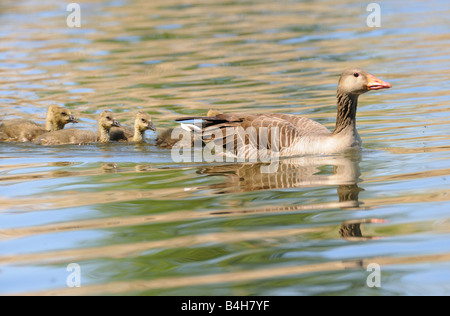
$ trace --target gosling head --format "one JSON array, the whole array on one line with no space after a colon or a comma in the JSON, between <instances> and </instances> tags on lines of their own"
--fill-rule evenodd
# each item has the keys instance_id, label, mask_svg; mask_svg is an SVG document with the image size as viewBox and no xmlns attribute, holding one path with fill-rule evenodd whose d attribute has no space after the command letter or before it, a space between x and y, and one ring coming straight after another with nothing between
<instances>
[{"instance_id":1,"label":"gosling head","mask_svg":"<svg viewBox=\"0 0 450 316\"><path fill-rule=\"evenodd\" d=\"M71 113L71 111L61 106L51 105L48 110L47 114L47 118L46 129L49 131L54 131L64 129L65 125L69 123L78 123L78 121Z\"/></svg>"},{"instance_id":2,"label":"gosling head","mask_svg":"<svg viewBox=\"0 0 450 316\"><path fill-rule=\"evenodd\" d=\"M220 111L215 109L210 109L207 113L207 115L205 116L210 117L214 117L218 115L222 114L224 113Z\"/></svg>"},{"instance_id":3,"label":"gosling head","mask_svg":"<svg viewBox=\"0 0 450 316\"><path fill-rule=\"evenodd\" d=\"M120 125L118 121L114 118L114 114L112 112L108 111L103 111L100 115L98 123L100 127L104 129L109 131L112 127L120 127Z\"/></svg>"},{"instance_id":4,"label":"gosling head","mask_svg":"<svg viewBox=\"0 0 450 316\"><path fill-rule=\"evenodd\" d=\"M148 113L142 112L140 110L136 116L135 125L135 129L137 129L141 132L145 132L147 130L151 130L156 131L156 129L153 123L152 122L150 115Z\"/></svg>"},{"instance_id":5,"label":"gosling head","mask_svg":"<svg viewBox=\"0 0 450 316\"><path fill-rule=\"evenodd\" d=\"M356 68L352 68L344 71L341 76L338 83L338 92L350 95L360 95L367 92L371 90L378 90L387 88L391 88L391 84L377 78L363 69Z\"/></svg>"}]
</instances>

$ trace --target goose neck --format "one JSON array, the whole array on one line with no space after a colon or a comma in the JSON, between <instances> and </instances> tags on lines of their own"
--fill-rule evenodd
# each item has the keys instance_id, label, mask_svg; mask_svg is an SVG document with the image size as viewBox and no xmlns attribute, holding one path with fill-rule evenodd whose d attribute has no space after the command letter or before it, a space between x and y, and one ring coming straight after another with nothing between
<instances>
[{"instance_id":1,"label":"goose neck","mask_svg":"<svg viewBox=\"0 0 450 316\"><path fill-rule=\"evenodd\" d=\"M50 116L47 116L46 123L46 130L50 132L51 131L55 131L60 130L64 128L64 124L56 121L57 120Z\"/></svg>"},{"instance_id":2,"label":"goose neck","mask_svg":"<svg viewBox=\"0 0 450 316\"><path fill-rule=\"evenodd\" d=\"M136 127L135 128L133 139L134 142L141 142L143 139L143 132L140 128Z\"/></svg>"},{"instance_id":3,"label":"goose neck","mask_svg":"<svg viewBox=\"0 0 450 316\"><path fill-rule=\"evenodd\" d=\"M100 133L99 140L100 142L105 143L110 141L110 129L109 129L105 127L100 125L99 128L99 135Z\"/></svg>"},{"instance_id":4,"label":"goose neck","mask_svg":"<svg viewBox=\"0 0 450 316\"><path fill-rule=\"evenodd\" d=\"M337 116L335 129L333 134L337 134L339 133L348 127L352 127L356 131L356 113L357 109L358 95L349 94L342 92L338 90L337 95Z\"/></svg>"}]
</instances>

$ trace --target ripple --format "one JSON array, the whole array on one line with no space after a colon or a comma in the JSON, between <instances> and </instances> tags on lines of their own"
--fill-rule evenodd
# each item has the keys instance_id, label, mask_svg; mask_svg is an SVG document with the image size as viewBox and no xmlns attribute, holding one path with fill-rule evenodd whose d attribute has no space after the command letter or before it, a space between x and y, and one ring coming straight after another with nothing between
<instances>
[{"instance_id":1,"label":"ripple","mask_svg":"<svg viewBox=\"0 0 450 316\"><path fill-rule=\"evenodd\" d=\"M65 26L66 11L54 0L43 2L27 1L25 6L13 1L2 2L0 65L2 72L0 119L21 118L43 123L48 105L66 105L82 122L69 128L95 129L98 112L109 108L123 124L132 126L136 110L149 111L157 128L175 127L174 118L185 115L204 115L210 107L226 112L291 113L314 119L331 129L335 123L337 78L343 69L357 65L394 84L392 90L363 94L358 105L358 128L364 147L360 153L314 157L300 157L283 161L274 174L261 174L260 165L240 163L174 163L170 151L154 146L156 133L146 133L146 145L116 144L42 147L29 143L0 143L0 293L8 295L103 295L126 294L153 295L376 295L444 294L448 293L450 174L448 69L450 65L449 39L446 33L450 11L444 0L401 4L383 2L382 28L367 28L365 7L339 0L334 7L322 2L272 1L214 3L152 0L118 1L86 4L82 10L82 28L72 29ZM66 264L76 262L82 266L82 288L68 289L65 283ZM366 287L367 266L374 261L382 266L382 288L373 289Z\"/></svg>"}]
</instances>

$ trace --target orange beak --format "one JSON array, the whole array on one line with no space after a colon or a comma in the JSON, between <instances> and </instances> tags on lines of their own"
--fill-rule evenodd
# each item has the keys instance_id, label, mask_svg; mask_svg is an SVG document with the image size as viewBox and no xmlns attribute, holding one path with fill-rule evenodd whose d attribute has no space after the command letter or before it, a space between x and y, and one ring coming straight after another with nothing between
<instances>
[{"instance_id":1,"label":"orange beak","mask_svg":"<svg viewBox=\"0 0 450 316\"><path fill-rule=\"evenodd\" d=\"M377 90L387 88L391 88L392 86L391 84L382 80L381 80L370 74L368 74L367 77L368 81L367 86L368 90Z\"/></svg>"}]
</instances>

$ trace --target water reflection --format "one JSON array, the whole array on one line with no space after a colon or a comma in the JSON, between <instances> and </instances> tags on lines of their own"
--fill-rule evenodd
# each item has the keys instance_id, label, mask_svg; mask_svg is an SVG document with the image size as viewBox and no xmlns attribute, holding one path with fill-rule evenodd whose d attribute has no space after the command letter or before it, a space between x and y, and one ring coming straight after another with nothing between
<instances>
[{"instance_id":1,"label":"water reflection","mask_svg":"<svg viewBox=\"0 0 450 316\"><path fill-rule=\"evenodd\" d=\"M221 175L226 177L226 182L216 187L223 187L223 193L243 192L278 189L306 187L315 187L335 185L348 185L358 183L360 174L359 164L361 157L357 152L350 156L307 156L280 160L279 165L275 172L267 173L260 172L262 164L249 163L247 164L230 164L206 167L199 169L198 173L210 175Z\"/></svg>"},{"instance_id":2,"label":"water reflection","mask_svg":"<svg viewBox=\"0 0 450 316\"><path fill-rule=\"evenodd\" d=\"M310 187L337 186L337 193L339 202L334 205L327 205L327 207L338 207L344 210L359 209L359 192L365 190L358 186L361 174L359 164L362 156L358 150L345 155L327 156L310 156L280 160L279 168L274 172L270 173L262 172L261 164L228 164L204 167L199 169L197 173L213 176L222 176L226 178L223 183L209 186L210 188L219 189L216 194L270 190ZM368 240L380 237L364 236L361 230L361 223L379 223L384 221L379 219L362 219L343 222L339 231L340 237L350 240ZM276 207L270 211L287 211L286 207L280 208ZM233 210L219 213L233 214ZM299 209L296 205L289 210Z\"/></svg>"}]
</instances>

